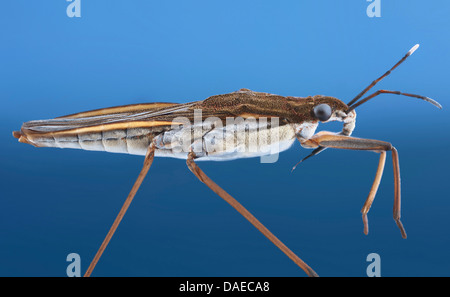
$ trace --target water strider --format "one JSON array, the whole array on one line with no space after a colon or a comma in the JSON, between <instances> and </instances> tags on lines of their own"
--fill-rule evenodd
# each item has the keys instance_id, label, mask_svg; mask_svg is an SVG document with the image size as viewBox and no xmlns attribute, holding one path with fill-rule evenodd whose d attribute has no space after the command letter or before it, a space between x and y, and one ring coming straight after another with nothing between
<instances>
[{"instance_id":1,"label":"water strider","mask_svg":"<svg viewBox=\"0 0 450 297\"><path fill-rule=\"evenodd\" d=\"M90 276L97 263L119 224L149 169L155 156L162 156L186 159L187 165L196 177L231 205L310 276L318 276L313 270L275 236L238 202L209 178L195 163L201 160L219 161L276 154L287 149L298 139L303 148L315 149L304 160L315 155L328 148L375 151L380 154L379 162L374 182L362 209L364 233L368 234L368 224L367 215L375 196L382 176L387 152L392 151L395 190L393 215L403 237L406 238L406 233L400 220L400 177L398 151L389 143L384 141L350 137L355 127L356 115L355 108L381 94L394 94L422 99L442 109L440 104L428 97L395 91L379 90L368 96L362 98L367 92L415 51L420 45L416 45L388 71L373 82L347 104L334 97L318 95L306 97L288 97L242 89L232 93L212 96L204 100L182 104L172 103L159 103L137 104L101 109L78 113L53 119L25 122L20 130L12 133L21 142L40 147L77 148L79 149L145 155L143 167L122 208L84 276ZM332 121L343 121L343 130L337 133L324 131L314 134L319 122L326 123Z\"/></svg>"}]
</instances>

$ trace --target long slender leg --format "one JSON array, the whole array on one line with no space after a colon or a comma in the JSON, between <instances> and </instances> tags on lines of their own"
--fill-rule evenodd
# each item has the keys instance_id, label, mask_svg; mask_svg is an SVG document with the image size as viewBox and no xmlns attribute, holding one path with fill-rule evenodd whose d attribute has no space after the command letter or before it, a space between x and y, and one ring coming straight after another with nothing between
<instances>
[{"instance_id":1,"label":"long slender leg","mask_svg":"<svg viewBox=\"0 0 450 297\"><path fill-rule=\"evenodd\" d=\"M151 144L147 151L144 161L144 164L138 177L122 207L114 222L97 252L95 256L87 270L84 277L89 277L107 246L112 237L125 214L133 199L145 177L153 161L155 148L153 144Z\"/></svg>"},{"instance_id":2,"label":"long slender leg","mask_svg":"<svg viewBox=\"0 0 450 297\"><path fill-rule=\"evenodd\" d=\"M400 172L399 159L397 150L393 147L392 150L392 154L394 173L394 186L395 196L393 212L393 216L396 223L402 233L402 237L405 238L407 237L406 233L402 224L400 220L401 214L401 187Z\"/></svg>"},{"instance_id":3,"label":"long slender leg","mask_svg":"<svg viewBox=\"0 0 450 297\"><path fill-rule=\"evenodd\" d=\"M318 276L311 268L294 253L275 236L259 221L246 209L236 200L214 182L200 169L194 161L196 155L192 152L188 154L187 164L188 168L192 171L197 178L206 185L234 208L252 224L265 236L273 243L295 263L302 269L306 272L309 277Z\"/></svg>"},{"instance_id":4,"label":"long slender leg","mask_svg":"<svg viewBox=\"0 0 450 297\"><path fill-rule=\"evenodd\" d=\"M382 141L376 140L358 138L341 135L325 131L321 131L303 143L311 147L317 147L322 146L322 147L343 149L358 150L366 150L380 152L392 151L392 157L394 173L394 188L395 186L393 216L396 223L399 228L403 238L407 238L406 233L400 220L401 197L400 180L400 174L398 154L397 150L390 143ZM380 164L385 162L381 160L384 157L380 157L380 161L379 167L377 171L377 175L368 198L369 203L366 200L366 204L370 205L370 195L375 195L376 191L378 187L377 183L379 183L378 178L381 178L382 173L382 169L380 169Z\"/></svg>"},{"instance_id":5,"label":"long slender leg","mask_svg":"<svg viewBox=\"0 0 450 297\"><path fill-rule=\"evenodd\" d=\"M374 182L370 191L367 199L363 206L362 210L361 211L362 213L362 217L364 225L364 232L367 236L369 230L368 225L367 213L368 213L377 192L382 176L386 158L386 153L387 152L383 151L380 153L380 157L378 166Z\"/></svg>"}]
</instances>

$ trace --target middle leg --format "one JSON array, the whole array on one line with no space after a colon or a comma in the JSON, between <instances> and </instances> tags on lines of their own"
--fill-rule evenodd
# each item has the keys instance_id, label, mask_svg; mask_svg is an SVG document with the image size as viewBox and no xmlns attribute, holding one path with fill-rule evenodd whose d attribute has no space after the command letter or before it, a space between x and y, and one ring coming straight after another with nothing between
<instances>
[{"instance_id":1,"label":"middle leg","mask_svg":"<svg viewBox=\"0 0 450 297\"><path fill-rule=\"evenodd\" d=\"M196 155L192 152L190 152L187 161L187 165L197 178L206 185L239 212L245 218L253 225L267 238L273 243L295 263L302 269L311 277L318 276L315 271L311 268L294 253L285 245L274 235L258 220L245 208L235 199L225 191L207 176L197 165L194 161Z\"/></svg>"}]
</instances>

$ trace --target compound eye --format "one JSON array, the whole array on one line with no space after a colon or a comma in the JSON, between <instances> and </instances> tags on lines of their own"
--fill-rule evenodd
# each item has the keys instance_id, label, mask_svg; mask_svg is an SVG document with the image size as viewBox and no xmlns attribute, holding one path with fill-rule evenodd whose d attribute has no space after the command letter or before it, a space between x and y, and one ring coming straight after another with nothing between
<instances>
[{"instance_id":1,"label":"compound eye","mask_svg":"<svg viewBox=\"0 0 450 297\"><path fill-rule=\"evenodd\" d=\"M331 117L332 111L331 107L329 105L325 104L320 104L316 106L315 106L313 110L316 118L321 121L326 121Z\"/></svg>"}]
</instances>

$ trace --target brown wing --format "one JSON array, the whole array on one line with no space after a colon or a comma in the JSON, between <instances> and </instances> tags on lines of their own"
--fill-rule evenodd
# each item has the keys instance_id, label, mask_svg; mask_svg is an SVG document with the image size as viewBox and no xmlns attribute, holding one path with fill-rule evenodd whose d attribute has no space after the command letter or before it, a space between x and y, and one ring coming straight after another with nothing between
<instances>
[{"instance_id":1,"label":"brown wing","mask_svg":"<svg viewBox=\"0 0 450 297\"><path fill-rule=\"evenodd\" d=\"M170 103L158 103L136 104L93 110L45 120L30 121L23 124L20 132L14 132L13 135L21 141L27 142L26 136L31 134L46 137L50 137L56 135L78 133L89 133L107 130L147 127L171 127L173 120L179 117L187 118L192 124L194 120L194 109L202 110L202 120L209 117L217 117L223 120L227 117L253 117L258 118L262 116L267 117L277 116L283 119L289 111L285 97L264 93L255 92L244 89L238 91L227 94L212 96L204 100L184 104Z\"/></svg>"},{"instance_id":2,"label":"brown wing","mask_svg":"<svg viewBox=\"0 0 450 297\"><path fill-rule=\"evenodd\" d=\"M153 116L159 116L187 108L190 104L164 103L152 103L148 104L141 104L127 105L83 112L55 118L55 119L40 120L30 121L23 124L22 131L42 133L48 133L83 128L137 121L152 121Z\"/></svg>"}]
</instances>

